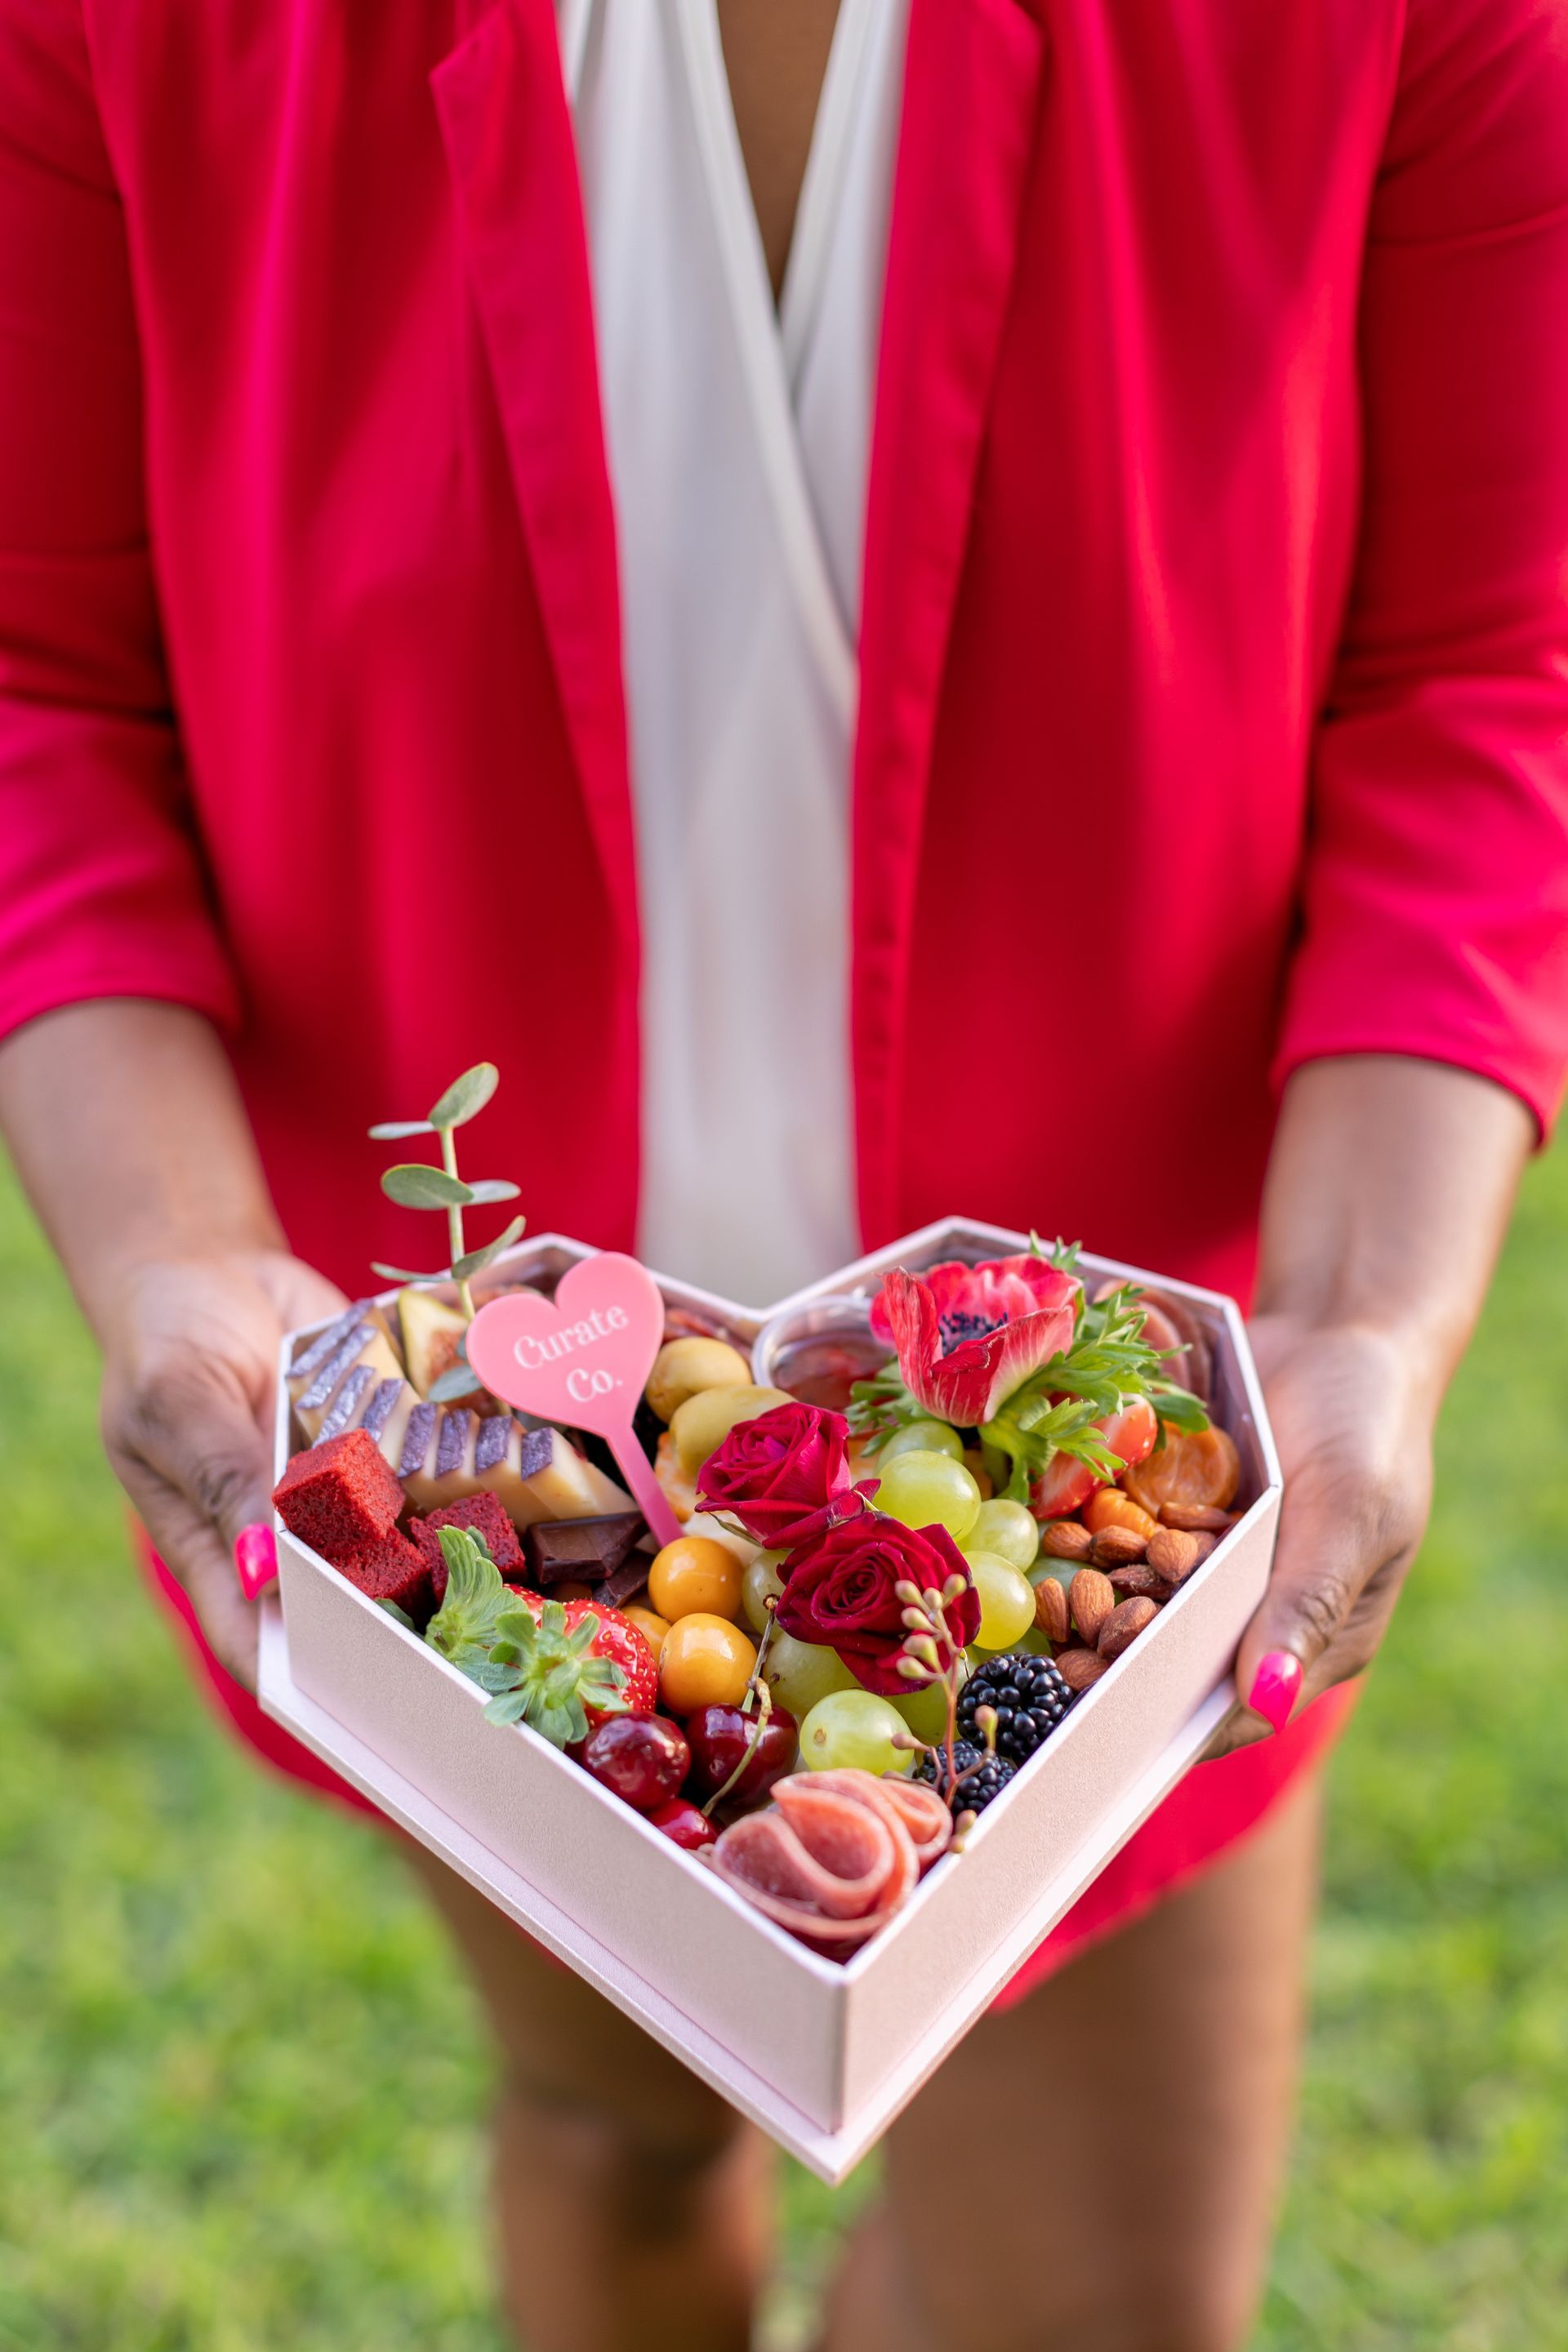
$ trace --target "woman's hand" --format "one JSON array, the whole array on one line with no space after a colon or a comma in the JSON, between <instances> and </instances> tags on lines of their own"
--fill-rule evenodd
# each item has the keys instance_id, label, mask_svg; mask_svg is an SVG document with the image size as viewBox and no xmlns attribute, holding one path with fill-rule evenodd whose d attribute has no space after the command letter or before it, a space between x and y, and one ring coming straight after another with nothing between
<instances>
[{"instance_id":1,"label":"woman's hand","mask_svg":"<svg viewBox=\"0 0 1568 2352\"><path fill-rule=\"evenodd\" d=\"M1442 1397L1480 1307L1532 1130L1522 1105L1491 1083L1443 1065L1373 1055L1309 1065L1288 1086L1266 1188L1258 1311L1250 1329L1286 1484L1279 1541L1269 1588L1240 1645L1236 1674L1238 1706L1210 1745L1210 1756L1267 1736L1325 1688L1362 1673L1378 1650L1426 1526L1432 1486L1432 1436Z\"/></svg>"},{"instance_id":2,"label":"woman's hand","mask_svg":"<svg viewBox=\"0 0 1568 2352\"><path fill-rule=\"evenodd\" d=\"M1434 1383L1397 1338L1353 1325L1319 1328L1279 1314L1258 1318L1250 1330L1285 1479L1285 1500L1269 1591L1243 1639L1236 1671L1237 1691L1274 1704L1281 1722L1324 1690L1362 1673L1376 1654L1424 1531L1431 1494ZM1264 1715L1239 1705L1209 1750L1211 1756L1266 1737L1276 1727ZM1289 1665L1265 1669L1264 1661L1284 1657L1303 1669L1298 1683Z\"/></svg>"},{"instance_id":3,"label":"woman's hand","mask_svg":"<svg viewBox=\"0 0 1568 2352\"><path fill-rule=\"evenodd\" d=\"M177 1004L108 998L67 1007L18 1030L0 1049L0 1117L24 1181L104 1352L102 1429L110 1459L161 1554L188 1591L215 1653L243 1683L255 1682L256 1614L240 1595L233 1557L234 1537L247 1521L269 1518L273 1400L279 1338L286 1329L331 1314L346 1304L334 1287L287 1252L228 1060L210 1024Z\"/></svg>"},{"instance_id":4,"label":"woman's hand","mask_svg":"<svg viewBox=\"0 0 1568 2352\"><path fill-rule=\"evenodd\" d=\"M331 1284L281 1250L140 1262L129 1267L99 1313L105 1360L100 1418L107 1454L160 1555L187 1591L207 1640L225 1667L249 1689L255 1685L258 1633L256 1610L243 1599L235 1573L234 1541L243 1525L269 1519L278 1346L284 1331L342 1311L347 1302Z\"/></svg>"}]
</instances>

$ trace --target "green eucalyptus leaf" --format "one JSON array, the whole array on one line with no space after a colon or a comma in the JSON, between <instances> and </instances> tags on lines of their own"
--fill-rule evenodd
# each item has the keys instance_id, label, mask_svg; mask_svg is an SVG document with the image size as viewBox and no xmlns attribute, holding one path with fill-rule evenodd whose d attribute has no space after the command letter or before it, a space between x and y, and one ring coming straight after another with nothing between
<instances>
[{"instance_id":1,"label":"green eucalyptus leaf","mask_svg":"<svg viewBox=\"0 0 1568 2352\"><path fill-rule=\"evenodd\" d=\"M513 1199L519 1196L520 1188L516 1183L504 1180L478 1180L468 1187L468 1202L477 1205L486 1205Z\"/></svg>"},{"instance_id":2,"label":"green eucalyptus leaf","mask_svg":"<svg viewBox=\"0 0 1568 2352\"><path fill-rule=\"evenodd\" d=\"M453 1402L467 1395L482 1392L482 1385L477 1376L466 1363L454 1363L433 1382L426 1391L427 1401L440 1404Z\"/></svg>"},{"instance_id":3,"label":"green eucalyptus leaf","mask_svg":"<svg viewBox=\"0 0 1568 2352\"><path fill-rule=\"evenodd\" d=\"M405 1285L438 1286L450 1280L449 1273L445 1269L431 1273L416 1273L378 1262L372 1262L371 1270L384 1280Z\"/></svg>"},{"instance_id":4,"label":"green eucalyptus leaf","mask_svg":"<svg viewBox=\"0 0 1568 2352\"><path fill-rule=\"evenodd\" d=\"M501 1234L483 1246L467 1253L456 1260L451 1270L453 1277L458 1280L467 1280L489 1265L520 1238L525 1228L526 1219L521 1215L512 1219Z\"/></svg>"},{"instance_id":5,"label":"green eucalyptus leaf","mask_svg":"<svg viewBox=\"0 0 1568 2352\"><path fill-rule=\"evenodd\" d=\"M489 1103L499 1084L499 1071L494 1064L483 1062L468 1069L445 1090L430 1111L428 1124L435 1129L452 1129L469 1120Z\"/></svg>"},{"instance_id":6,"label":"green eucalyptus leaf","mask_svg":"<svg viewBox=\"0 0 1568 2352\"><path fill-rule=\"evenodd\" d=\"M368 1129L369 1139L376 1140L387 1140L401 1139L414 1135L434 1131L428 1120L381 1122Z\"/></svg>"},{"instance_id":7,"label":"green eucalyptus leaf","mask_svg":"<svg viewBox=\"0 0 1568 2352\"><path fill-rule=\"evenodd\" d=\"M382 1191L397 1204L410 1209L437 1210L468 1206L480 1197L475 1191L440 1168L425 1163L400 1163L384 1171L381 1180Z\"/></svg>"}]
</instances>

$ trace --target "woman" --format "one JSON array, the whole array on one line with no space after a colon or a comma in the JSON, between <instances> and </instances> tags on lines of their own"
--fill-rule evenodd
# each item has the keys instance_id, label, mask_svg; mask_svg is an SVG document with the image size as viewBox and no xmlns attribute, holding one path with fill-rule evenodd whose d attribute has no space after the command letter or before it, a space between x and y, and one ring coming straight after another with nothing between
<instances>
[{"instance_id":1,"label":"woman","mask_svg":"<svg viewBox=\"0 0 1568 2352\"><path fill-rule=\"evenodd\" d=\"M0 0L1 1106L20 1166L105 1349L104 1435L226 1706L262 1746L231 1544L265 1509L275 1343L408 1246L362 1136L485 1054L506 1070L486 1150L523 1184L529 1215L761 1302L851 1253L952 1209L1052 1231L1255 1297L1254 1330L1289 1487L1275 1579L1240 1653L1232 1754L1192 1774L889 2135L885 2195L850 2249L828 2323L833 2346L958 2345L993 2345L1235 2347L1251 2320L1288 2121L1321 1751L1384 1631L1426 1515L1432 1418L1482 1296L1521 1159L1554 1107L1568 1045L1568 12L1562 0L1341 0L1253 13L1217 0L444 0L384 7ZM740 2345L768 2248L766 2151L718 2101L426 1859L506 2052L497 2178L510 2306L533 2347Z\"/></svg>"}]
</instances>

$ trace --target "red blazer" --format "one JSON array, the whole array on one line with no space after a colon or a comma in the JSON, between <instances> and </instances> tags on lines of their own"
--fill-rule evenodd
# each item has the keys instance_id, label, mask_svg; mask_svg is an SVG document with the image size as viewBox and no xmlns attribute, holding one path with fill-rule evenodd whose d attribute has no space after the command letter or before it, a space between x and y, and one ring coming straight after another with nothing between
<instances>
[{"instance_id":1,"label":"red blazer","mask_svg":"<svg viewBox=\"0 0 1568 2352\"><path fill-rule=\"evenodd\" d=\"M949 1209L1069 1234L1148 1264L1245 1286L1275 1081L1305 1056L1384 1048L1463 1063L1551 1111L1568 1050L1568 0L913 0L869 496L854 815L854 1037L862 1221L868 1244ZM371 1119L417 1113L466 1061L495 1056L506 1084L481 1132L484 1171L518 1178L533 1226L630 1243L637 1189L637 918L614 541L580 203L551 1L0 0L0 1020L105 992L179 999L226 1025L284 1218L299 1249L353 1287L373 1255L418 1257L417 1237L376 1192Z\"/></svg>"}]
</instances>

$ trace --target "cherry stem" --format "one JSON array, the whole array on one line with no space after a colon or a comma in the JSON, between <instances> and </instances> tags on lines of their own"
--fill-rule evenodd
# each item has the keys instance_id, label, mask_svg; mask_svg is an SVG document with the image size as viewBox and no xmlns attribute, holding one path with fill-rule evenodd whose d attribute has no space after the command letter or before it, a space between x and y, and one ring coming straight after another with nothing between
<instances>
[{"instance_id":1,"label":"cherry stem","mask_svg":"<svg viewBox=\"0 0 1568 2352\"><path fill-rule=\"evenodd\" d=\"M748 1742L730 1776L700 1809L705 1818L710 1818L716 1808L742 1777L766 1730L773 1706L771 1688L754 1675L747 1695L749 1700L754 1690L759 1706L755 1738Z\"/></svg>"}]
</instances>

